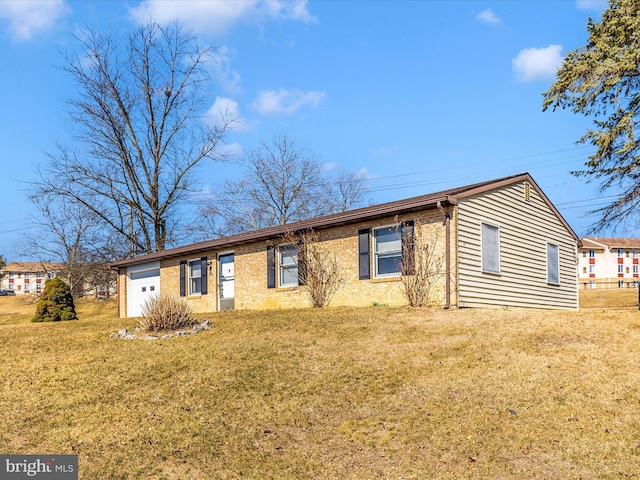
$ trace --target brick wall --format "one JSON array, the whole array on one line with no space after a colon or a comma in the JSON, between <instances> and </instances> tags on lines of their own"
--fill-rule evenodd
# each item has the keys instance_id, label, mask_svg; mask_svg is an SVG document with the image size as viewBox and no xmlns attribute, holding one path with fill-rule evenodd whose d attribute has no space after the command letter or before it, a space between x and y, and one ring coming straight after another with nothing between
<instances>
[{"instance_id":1,"label":"brick wall","mask_svg":"<svg viewBox=\"0 0 640 480\"><path fill-rule=\"evenodd\" d=\"M399 225L400 222L411 220L415 222L415 235L437 236L437 249L445 251L445 230L442 213L433 209L413 214L342 226L317 232L320 242L335 254L344 276L345 282L332 299L331 306L368 306L374 303L390 305L405 305L407 301L402 290L402 283L399 277L377 279L373 277L373 264L371 268L372 278L368 280L359 280L358 261L358 229ZM233 249L235 256L235 309L263 309L308 307L310 304L303 287L267 289L267 246L283 243L280 239L241 245ZM217 254L229 252L228 248L223 252L211 251L189 257L161 260L160 292L164 294L180 295L179 260L192 260L206 255L210 263L208 278L208 295L184 297L193 305L195 312L212 312L218 310ZM452 272L455 272L454 256L455 230L452 220L451 232L452 256ZM119 280L120 293L125 291L126 276L121 274ZM126 311L126 295L120 295L121 314ZM438 286L440 296L444 301L444 277Z\"/></svg>"}]
</instances>

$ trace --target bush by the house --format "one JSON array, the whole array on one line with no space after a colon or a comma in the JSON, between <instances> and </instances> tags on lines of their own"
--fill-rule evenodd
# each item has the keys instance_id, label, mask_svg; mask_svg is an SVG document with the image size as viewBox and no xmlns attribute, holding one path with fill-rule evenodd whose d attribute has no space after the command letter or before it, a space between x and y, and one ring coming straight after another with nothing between
<instances>
[{"instance_id":1,"label":"bush by the house","mask_svg":"<svg viewBox=\"0 0 640 480\"><path fill-rule=\"evenodd\" d=\"M45 322L54 321L73 320L77 319L73 297L69 287L65 282L58 278L54 278L46 281L41 297L38 302L36 308L36 315L33 317L32 322Z\"/></svg>"},{"instance_id":2,"label":"bush by the house","mask_svg":"<svg viewBox=\"0 0 640 480\"><path fill-rule=\"evenodd\" d=\"M139 325L142 329L150 332L159 331L177 330L191 327L198 324L198 320L194 317L191 305L184 300L174 296L159 295L151 298L143 305L142 312L142 316L139 321Z\"/></svg>"}]
</instances>

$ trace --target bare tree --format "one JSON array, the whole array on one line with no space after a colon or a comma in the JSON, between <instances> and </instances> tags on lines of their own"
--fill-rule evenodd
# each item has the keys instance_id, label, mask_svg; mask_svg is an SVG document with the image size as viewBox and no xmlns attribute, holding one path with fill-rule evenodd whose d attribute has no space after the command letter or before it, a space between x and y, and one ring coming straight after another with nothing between
<instances>
[{"instance_id":1,"label":"bare tree","mask_svg":"<svg viewBox=\"0 0 640 480\"><path fill-rule=\"evenodd\" d=\"M129 254L162 250L171 242L171 232L182 220L176 213L179 201L191 190L195 189L194 172L203 159L221 159L217 147L231 119L223 115L214 122L205 122L202 117L207 105L207 64L214 60L216 52L210 48L201 48L193 35L182 30L178 24L164 25L150 23L139 27L123 41L113 32L102 34L89 30L76 37L80 47L79 54L65 53L65 70L77 84L79 93L70 102L76 144L72 147L60 144L55 152L49 155L49 164L40 171L38 194L51 194L81 205L91 212L92 219L118 235L129 248Z\"/></svg>"},{"instance_id":2,"label":"bare tree","mask_svg":"<svg viewBox=\"0 0 640 480\"><path fill-rule=\"evenodd\" d=\"M335 212L342 212L350 210L359 206L364 202L364 198L367 192L365 184L365 177L360 173L355 173L344 170L339 170L335 180L326 182L327 191L331 199L330 204L331 209Z\"/></svg>"},{"instance_id":3,"label":"bare tree","mask_svg":"<svg viewBox=\"0 0 640 480\"><path fill-rule=\"evenodd\" d=\"M319 308L328 306L335 293L343 286L346 280L339 266L335 253L321 243L318 235L314 230L295 233L289 231L283 238L284 243L295 245L298 263L298 274L299 284L306 293L312 307Z\"/></svg>"},{"instance_id":4,"label":"bare tree","mask_svg":"<svg viewBox=\"0 0 640 480\"><path fill-rule=\"evenodd\" d=\"M342 172L335 181L328 178L316 156L296 141L284 134L273 135L270 143L262 142L260 148L250 152L243 161L245 168L241 179L224 182L217 190L217 194L201 208L200 213L203 220L199 226L213 235L236 233L289 223L352 208L362 202L365 191L362 177Z\"/></svg>"},{"instance_id":5,"label":"bare tree","mask_svg":"<svg viewBox=\"0 0 640 480\"><path fill-rule=\"evenodd\" d=\"M27 236L23 244L22 253L31 257L40 258L44 268L45 262L54 261L65 265L62 275L68 283L74 296L85 294L87 289L109 291L113 288L114 274L107 267L107 262L121 257L127 252L122 249L114 250L111 244L113 239L108 236L89 210L82 204L70 201L65 202L59 197L52 197L32 195L28 198L36 208L37 214L34 220L37 227L36 234Z\"/></svg>"},{"instance_id":6,"label":"bare tree","mask_svg":"<svg viewBox=\"0 0 640 480\"><path fill-rule=\"evenodd\" d=\"M401 271L402 290L411 306L418 307L437 305L443 301L441 282L445 275L445 252L439 244L439 230L431 234L427 234L426 225L416 222L411 229L402 228L402 247L403 253Z\"/></svg>"}]
</instances>

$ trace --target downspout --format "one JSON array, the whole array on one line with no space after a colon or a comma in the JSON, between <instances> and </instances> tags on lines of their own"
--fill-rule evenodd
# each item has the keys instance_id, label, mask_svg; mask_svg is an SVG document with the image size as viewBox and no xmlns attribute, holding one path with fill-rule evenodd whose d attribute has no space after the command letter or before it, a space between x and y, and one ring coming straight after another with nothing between
<instances>
[{"instance_id":1,"label":"downspout","mask_svg":"<svg viewBox=\"0 0 640 480\"><path fill-rule=\"evenodd\" d=\"M442 206L441 201L437 201L437 209L444 215L445 231L445 304L444 309L450 309L451 303L451 296L450 281L451 277L450 242L450 215Z\"/></svg>"}]
</instances>

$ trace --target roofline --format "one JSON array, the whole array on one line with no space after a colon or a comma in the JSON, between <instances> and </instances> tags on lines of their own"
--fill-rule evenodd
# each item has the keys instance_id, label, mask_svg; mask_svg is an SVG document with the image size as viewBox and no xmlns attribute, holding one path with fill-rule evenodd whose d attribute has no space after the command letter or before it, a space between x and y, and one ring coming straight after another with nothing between
<instances>
[{"instance_id":1,"label":"roofline","mask_svg":"<svg viewBox=\"0 0 640 480\"><path fill-rule=\"evenodd\" d=\"M337 227L364 221L409 213L426 209L433 209L438 208L438 204L445 207L455 205L462 199L516 183L522 181L528 181L575 239L577 243L581 245L580 239L555 207L528 173L524 173L503 178L451 189L440 192L380 204L337 213L277 226L242 233L226 237L191 244L118 261L110 263L109 267L113 269L182 256L186 254L196 254L210 250L221 249L253 242L281 237L287 233L313 229L320 230Z\"/></svg>"},{"instance_id":2,"label":"roofline","mask_svg":"<svg viewBox=\"0 0 640 480\"><path fill-rule=\"evenodd\" d=\"M634 248L633 245L622 243L616 243L619 242L626 242L633 243L635 240L636 247L640 247L640 238L632 238L624 237L620 238L616 237L584 237L584 240L600 246L600 248L604 249L625 248Z\"/></svg>"}]
</instances>

